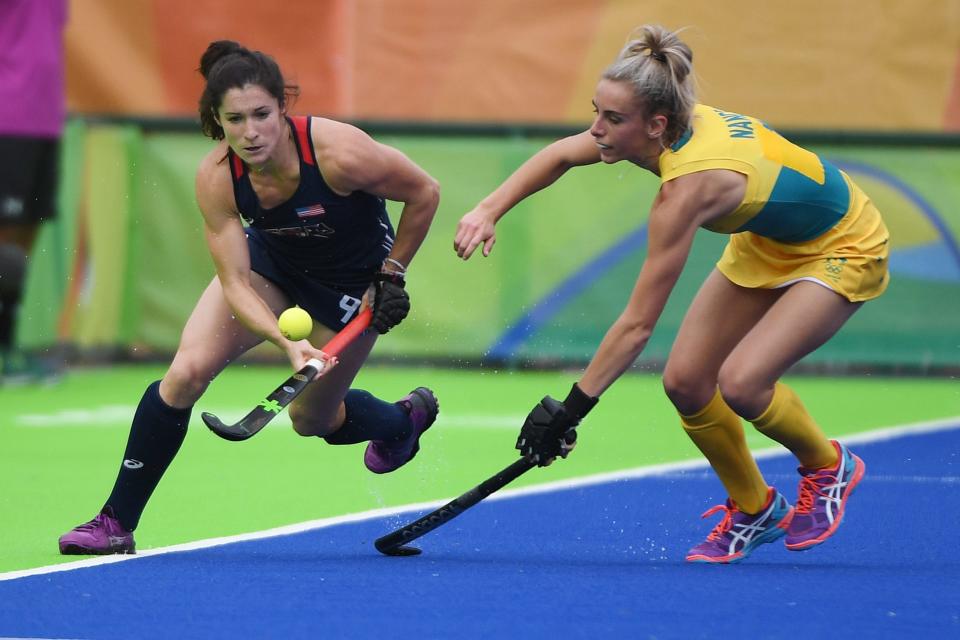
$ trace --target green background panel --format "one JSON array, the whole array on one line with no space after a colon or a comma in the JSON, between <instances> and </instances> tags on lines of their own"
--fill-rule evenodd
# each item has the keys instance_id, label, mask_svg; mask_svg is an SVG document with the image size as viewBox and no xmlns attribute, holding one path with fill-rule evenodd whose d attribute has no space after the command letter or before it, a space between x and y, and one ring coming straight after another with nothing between
<instances>
[{"instance_id":1,"label":"green background panel","mask_svg":"<svg viewBox=\"0 0 960 640\"><path fill-rule=\"evenodd\" d=\"M81 294L68 311L74 322L64 339L87 349L108 348L167 356L176 348L182 325L214 271L203 240L202 221L194 201L194 170L212 143L198 134L144 132L132 125L74 125L67 141L63 216L43 231L23 310L19 339L26 346L46 346L58 341L55 328L64 309L65 292L73 285ZM476 361L541 300L598 256L644 224L659 181L654 176L628 164L590 166L571 170L552 187L528 198L500 222L492 256L458 260L451 247L459 219L530 156L552 140L547 136L415 135L389 134L378 138L401 149L438 179L442 186L441 205L430 233L410 269L411 316L378 350L385 359L424 358ZM889 292L854 317L837 338L818 351L809 361L833 365L872 364L919 367L960 365L960 323L955 322L960 291L960 268L948 254L939 281L895 272ZM960 149L917 146L871 146L863 145L811 145L832 161L869 165L870 175L851 169L852 176L872 188L892 231L893 249L924 247L943 240L908 194L872 174L888 174L917 194L943 220L955 248L960 231ZM575 361L588 357L625 302L644 257L641 249L608 272L591 276L591 289L580 299L570 300L514 353L516 359L546 358ZM722 250L725 238L702 232L643 361L663 361L684 310ZM89 251L83 268L74 270L81 231ZM390 203L391 218L398 220L399 205ZM83 279L78 284L68 281L74 271Z\"/></svg>"}]
</instances>

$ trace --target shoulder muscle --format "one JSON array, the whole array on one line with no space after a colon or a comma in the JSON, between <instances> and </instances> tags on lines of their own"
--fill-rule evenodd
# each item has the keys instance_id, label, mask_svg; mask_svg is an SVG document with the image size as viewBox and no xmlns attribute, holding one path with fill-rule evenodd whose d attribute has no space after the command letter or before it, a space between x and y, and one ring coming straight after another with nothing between
<instances>
[{"instance_id":1,"label":"shoulder muscle","mask_svg":"<svg viewBox=\"0 0 960 640\"><path fill-rule=\"evenodd\" d=\"M233 194L233 183L228 162L227 147L226 143L220 143L202 159L196 173L195 188L197 202L204 216L210 222L212 217L227 216L232 217L240 214L236 209Z\"/></svg>"}]
</instances>

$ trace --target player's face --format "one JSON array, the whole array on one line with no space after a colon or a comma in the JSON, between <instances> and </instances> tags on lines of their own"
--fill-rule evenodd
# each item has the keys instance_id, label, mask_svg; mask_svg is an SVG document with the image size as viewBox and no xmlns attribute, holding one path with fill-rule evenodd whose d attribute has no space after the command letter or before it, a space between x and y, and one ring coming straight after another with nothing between
<instances>
[{"instance_id":1,"label":"player's face","mask_svg":"<svg viewBox=\"0 0 960 640\"><path fill-rule=\"evenodd\" d=\"M268 92L258 85L247 84L240 88L231 88L224 94L219 111L219 120L229 145L242 160L251 165L258 165L266 163L286 133L285 121L277 100Z\"/></svg>"},{"instance_id":2,"label":"player's face","mask_svg":"<svg viewBox=\"0 0 960 640\"><path fill-rule=\"evenodd\" d=\"M634 96L632 88L629 83L602 79L598 84L593 101L596 116L590 129L601 155L601 159L606 163L614 163L624 159L648 168L652 159L658 158L662 149L659 137L656 133L656 123L645 117L642 103Z\"/></svg>"}]
</instances>

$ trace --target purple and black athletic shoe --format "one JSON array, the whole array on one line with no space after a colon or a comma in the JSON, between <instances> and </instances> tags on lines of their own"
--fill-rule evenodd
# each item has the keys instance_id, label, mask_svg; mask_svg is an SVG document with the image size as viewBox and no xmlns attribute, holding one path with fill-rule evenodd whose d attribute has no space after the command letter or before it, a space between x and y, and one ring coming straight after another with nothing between
<instances>
[{"instance_id":1,"label":"purple and black athletic shoe","mask_svg":"<svg viewBox=\"0 0 960 640\"><path fill-rule=\"evenodd\" d=\"M719 511L724 511L724 518L718 523L705 540L691 549L685 559L691 562L722 563L734 563L746 558L758 545L772 542L784 536L794 514L794 509L781 494L771 487L768 491L768 498L760 513L752 515L741 512L733 501L728 499L724 505L718 505L705 512L702 517L707 517Z\"/></svg>"},{"instance_id":2,"label":"purple and black athletic shoe","mask_svg":"<svg viewBox=\"0 0 960 640\"><path fill-rule=\"evenodd\" d=\"M93 519L76 527L59 538L60 553L64 555L92 555L135 554L135 544L133 533L125 530L116 518L110 506L105 506L101 512Z\"/></svg>"},{"instance_id":3,"label":"purple and black athletic shoe","mask_svg":"<svg viewBox=\"0 0 960 640\"><path fill-rule=\"evenodd\" d=\"M419 440L423 433L434 423L439 411L439 404L432 391L424 387L418 387L396 403L408 413L412 424L412 431L408 437L397 441L370 440L364 455L365 466L371 471L380 474L392 472L413 459L419 450Z\"/></svg>"},{"instance_id":4,"label":"purple and black athletic shoe","mask_svg":"<svg viewBox=\"0 0 960 640\"><path fill-rule=\"evenodd\" d=\"M787 549L797 551L804 550L821 543L835 533L843 518L847 500L865 473L865 464L859 457L853 454L844 446L836 441L831 441L838 453L838 462L834 467L825 469L808 469L801 466L798 470L802 477L799 485L796 514L787 532L785 543Z\"/></svg>"}]
</instances>

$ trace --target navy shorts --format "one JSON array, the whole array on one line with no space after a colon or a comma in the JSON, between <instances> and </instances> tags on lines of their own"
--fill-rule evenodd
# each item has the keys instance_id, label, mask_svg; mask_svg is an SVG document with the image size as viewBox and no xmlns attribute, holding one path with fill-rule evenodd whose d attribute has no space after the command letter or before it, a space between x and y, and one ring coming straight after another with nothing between
<instances>
[{"instance_id":1,"label":"navy shorts","mask_svg":"<svg viewBox=\"0 0 960 640\"><path fill-rule=\"evenodd\" d=\"M274 257L260 239L259 234L248 229L247 240L252 270L270 281L282 290L294 304L306 310L315 321L335 331L342 329L359 311L361 300L369 285L342 286L332 283L323 283L305 276L302 272Z\"/></svg>"},{"instance_id":2,"label":"navy shorts","mask_svg":"<svg viewBox=\"0 0 960 640\"><path fill-rule=\"evenodd\" d=\"M59 167L59 140L52 138L5 136L0 136L0 225L14 225L35 224L55 217Z\"/></svg>"}]
</instances>

